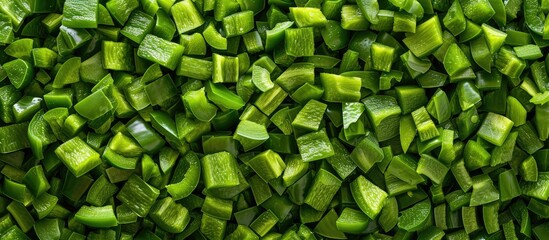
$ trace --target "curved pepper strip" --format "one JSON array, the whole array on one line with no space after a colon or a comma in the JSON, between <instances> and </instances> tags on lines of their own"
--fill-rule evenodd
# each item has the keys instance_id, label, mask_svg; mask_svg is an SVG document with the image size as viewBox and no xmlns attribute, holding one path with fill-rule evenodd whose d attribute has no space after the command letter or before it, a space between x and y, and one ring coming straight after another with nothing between
<instances>
[{"instance_id":1,"label":"curved pepper strip","mask_svg":"<svg viewBox=\"0 0 549 240\"><path fill-rule=\"evenodd\" d=\"M179 168L179 165L184 164L188 167L181 181L167 185L166 188L168 192L172 197L175 200L183 199L191 194L197 186L200 179L201 172L201 168L200 161L197 155L193 152L188 152L183 158L176 169L176 175Z\"/></svg>"},{"instance_id":2,"label":"curved pepper strip","mask_svg":"<svg viewBox=\"0 0 549 240\"><path fill-rule=\"evenodd\" d=\"M48 145L56 141L57 139L49 125L44 119L43 114L44 116L44 111L40 109L34 116L30 122L28 128L27 135L30 145L32 151L34 156L38 160L44 159L43 149Z\"/></svg>"},{"instance_id":3,"label":"curved pepper strip","mask_svg":"<svg viewBox=\"0 0 549 240\"><path fill-rule=\"evenodd\" d=\"M225 108L237 110L243 107L245 104L241 97L227 89L224 85L212 83L211 81L207 81L205 85L205 89L209 99L216 104Z\"/></svg>"},{"instance_id":4,"label":"curved pepper strip","mask_svg":"<svg viewBox=\"0 0 549 240\"><path fill-rule=\"evenodd\" d=\"M537 0L525 0L524 3L524 12L525 22L529 29L535 33L539 35L543 35L544 24L543 15L541 9Z\"/></svg>"},{"instance_id":5,"label":"curved pepper strip","mask_svg":"<svg viewBox=\"0 0 549 240\"><path fill-rule=\"evenodd\" d=\"M75 215L75 220L78 222L91 227L104 228L113 227L118 225L118 224L112 205L106 205L108 206L98 207L82 206L79 210Z\"/></svg>"},{"instance_id":6,"label":"curved pepper strip","mask_svg":"<svg viewBox=\"0 0 549 240\"><path fill-rule=\"evenodd\" d=\"M122 155L117 153L111 149L107 147L106 147L102 155L103 160L104 159L110 164L115 167L122 169L135 169L137 165L138 157L126 157Z\"/></svg>"},{"instance_id":7,"label":"curved pepper strip","mask_svg":"<svg viewBox=\"0 0 549 240\"><path fill-rule=\"evenodd\" d=\"M206 97L205 92L205 87L195 91L190 91L186 93L182 96L182 100L186 108L188 108L197 119L201 121L207 122L213 119L217 113L217 109L214 105L210 103Z\"/></svg>"}]
</instances>

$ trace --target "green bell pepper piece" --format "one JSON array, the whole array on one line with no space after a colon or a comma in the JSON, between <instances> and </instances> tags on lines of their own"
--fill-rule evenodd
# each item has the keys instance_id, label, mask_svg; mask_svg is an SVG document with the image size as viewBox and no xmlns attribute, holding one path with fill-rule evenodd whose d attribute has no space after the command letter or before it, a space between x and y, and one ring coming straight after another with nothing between
<instances>
[{"instance_id":1,"label":"green bell pepper piece","mask_svg":"<svg viewBox=\"0 0 549 240\"><path fill-rule=\"evenodd\" d=\"M327 105L313 99L308 102L299 112L292 122L292 126L295 128L300 128L312 131L316 131L319 129L321 121L325 112L327 108Z\"/></svg>"},{"instance_id":2,"label":"green bell pepper piece","mask_svg":"<svg viewBox=\"0 0 549 240\"><path fill-rule=\"evenodd\" d=\"M209 196L206 196L206 197L202 206L201 211L206 214L208 214L219 219L224 220L230 220L232 214L233 208L233 202L230 200L221 199Z\"/></svg>"},{"instance_id":3,"label":"green bell pepper piece","mask_svg":"<svg viewBox=\"0 0 549 240\"><path fill-rule=\"evenodd\" d=\"M239 78L239 73L238 69L239 63L239 57L233 57L225 56L218 54L213 54L213 64L212 83L224 83L237 82Z\"/></svg>"},{"instance_id":4,"label":"green bell pepper piece","mask_svg":"<svg viewBox=\"0 0 549 240\"><path fill-rule=\"evenodd\" d=\"M519 173L523 178L523 180L531 182L536 182L538 179L538 167L534 157L530 156L524 160L523 161L520 165Z\"/></svg>"},{"instance_id":5,"label":"green bell pepper piece","mask_svg":"<svg viewBox=\"0 0 549 240\"><path fill-rule=\"evenodd\" d=\"M507 34L491 26L484 23L481 26L484 36L485 39L489 49L492 54L496 53L501 47L504 43L507 36Z\"/></svg>"},{"instance_id":6,"label":"green bell pepper piece","mask_svg":"<svg viewBox=\"0 0 549 240\"><path fill-rule=\"evenodd\" d=\"M325 129L321 129L321 130L303 135L296 139L300 154L301 154L304 162L314 161L330 157L334 155L335 153L326 133Z\"/></svg>"},{"instance_id":7,"label":"green bell pepper piece","mask_svg":"<svg viewBox=\"0 0 549 240\"><path fill-rule=\"evenodd\" d=\"M246 120L242 120L238 125L234 133L233 138L240 142L245 151L248 151L257 147L264 143L269 137L266 129L263 125L250 121Z\"/></svg>"},{"instance_id":8,"label":"green bell pepper piece","mask_svg":"<svg viewBox=\"0 0 549 240\"><path fill-rule=\"evenodd\" d=\"M416 172L417 170L418 164L414 158L410 155L404 154L394 156L389 165L386 172L391 174L405 182L409 184L414 185L426 181Z\"/></svg>"},{"instance_id":9,"label":"green bell pepper piece","mask_svg":"<svg viewBox=\"0 0 549 240\"><path fill-rule=\"evenodd\" d=\"M22 203L18 203L20 202L12 201L6 208L7 210L11 215L17 223L23 232L27 232L32 228L35 223L35 221L32 216ZM22 236L19 235L25 235L23 234L18 235L20 236L14 235L16 236L11 236L15 238L13 239L18 239ZM1 237L10 237L10 235L6 236L5 235Z\"/></svg>"},{"instance_id":10,"label":"green bell pepper piece","mask_svg":"<svg viewBox=\"0 0 549 240\"><path fill-rule=\"evenodd\" d=\"M104 91L100 90L102 91L97 91L91 94L82 100L75 104L74 108L77 112L79 114L89 120L94 120L99 118L105 114L109 113L114 107Z\"/></svg>"},{"instance_id":11,"label":"green bell pepper piece","mask_svg":"<svg viewBox=\"0 0 549 240\"><path fill-rule=\"evenodd\" d=\"M135 9L139 7L139 1L137 0L111 0L106 3L106 7L112 16L116 21L122 25L124 25L130 16L130 15Z\"/></svg>"},{"instance_id":12,"label":"green bell pepper piece","mask_svg":"<svg viewBox=\"0 0 549 240\"><path fill-rule=\"evenodd\" d=\"M416 32L403 39L404 43L416 57L422 58L434 52L439 47L443 44L443 40L442 31L439 20L438 16L434 16L416 27Z\"/></svg>"},{"instance_id":13,"label":"green bell pepper piece","mask_svg":"<svg viewBox=\"0 0 549 240\"><path fill-rule=\"evenodd\" d=\"M437 184L441 184L445 177L449 169L448 167L447 167L442 163L438 160L431 156L424 154L422 154L420 159L416 171L418 174L422 174L430 178L431 180Z\"/></svg>"},{"instance_id":14,"label":"green bell pepper piece","mask_svg":"<svg viewBox=\"0 0 549 240\"><path fill-rule=\"evenodd\" d=\"M252 82L260 91L265 92L273 88L275 84L271 81L270 74L268 70L262 67L257 65L253 65L252 68Z\"/></svg>"},{"instance_id":15,"label":"green bell pepper piece","mask_svg":"<svg viewBox=\"0 0 549 240\"><path fill-rule=\"evenodd\" d=\"M493 184L492 180L490 179L488 175L482 174L484 175L477 175L472 178L473 182L473 189L470 202L470 206L477 206L489 203L500 199L500 194Z\"/></svg>"},{"instance_id":16,"label":"green bell pepper piece","mask_svg":"<svg viewBox=\"0 0 549 240\"><path fill-rule=\"evenodd\" d=\"M374 184L368 180L363 176L359 176L350 184L351 192L354 199L359 207L370 219L374 219L381 211L386 200L388 196L387 193Z\"/></svg>"},{"instance_id":17,"label":"green bell pepper piece","mask_svg":"<svg viewBox=\"0 0 549 240\"><path fill-rule=\"evenodd\" d=\"M361 85L362 83L360 78L356 77L346 77L344 76L326 73L321 73L320 76L321 83L324 89L323 100L330 102L355 102L359 100L361 95L360 92Z\"/></svg>"},{"instance_id":18,"label":"green bell pepper piece","mask_svg":"<svg viewBox=\"0 0 549 240\"><path fill-rule=\"evenodd\" d=\"M323 27L328 21L319 8L307 7L289 7L290 13L293 17L297 26L301 28L304 27Z\"/></svg>"},{"instance_id":19,"label":"green bell pepper piece","mask_svg":"<svg viewBox=\"0 0 549 240\"><path fill-rule=\"evenodd\" d=\"M286 29L290 28L290 27L295 23L291 21L287 21L285 22L281 22L276 24L273 28L266 31L265 50L266 51L270 51L272 50L281 43L284 39L285 34L284 34Z\"/></svg>"},{"instance_id":20,"label":"green bell pepper piece","mask_svg":"<svg viewBox=\"0 0 549 240\"><path fill-rule=\"evenodd\" d=\"M361 140L351 153L350 157L354 162L362 171L366 173L373 167L375 163L383 161L384 154L381 148L374 142L370 138L365 138Z\"/></svg>"},{"instance_id":21,"label":"green bell pepper piece","mask_svg":"<svg viewBox=\"0 0 549 240\"><path fill-rule=\"evenodd\" d=\"M523 182L521 187L522 191L522 195L533 197L538 199L543 200L547 197L549 197L549 188L548 190L547 185L549 182L549 174L546 174L546 172L539 172L538 175L538 181L536 182Z\"/></svg>"},{"instance_id":22,"label":"green bell pepper piece","mask_svg":"<svg viewBox=\"0 0 549 240\"><path fill-rule=\"evenodd\" d=\"M222 50L227 50L228 46L227 38L223 37L215 28L215 26L211 22L204 30L202 33L206 42L210 46L215 49Z\"/></svg>"},{"instance_id":23,"label":"green bell pepper piece","mask_svg":"<svg viewBox=\"0 0 549 240\"><path fill-rule=\"evenodd\" d=\"M48 194L50 193L44 193L34 199L32 203L33 207L33 208L36 212L39 220L45 218L55 207L58 201L58 197Z\"/></svg>"},{"instance_id":24,"label":"green bell pepper piece","mask_svg":"<svg viewBox=\"0 0 549 240\"><path fill-rule=\"evenodd\" d=\"M344 208L336 222L337 229L345 233L360 233L364 231L367 227L370 221L367 215L360 211L348 207Z\"/></svg>"},{"instance_id":25,"label":"green bell pepper piece","mask_svg":"<svg viewBox=\"0 0 549 240\"><path fill-rule=\"evenodd\" d=\"M134 11L130 16L124 27L120 30L120 34L124 36L138 44L142 42L146 35L152 32L154 25L154 21L153 17L144 12L138 11Z\"/></svg>"},{"instance_id":26,"label":"green bell pepper piece","mask_svg":"<svg viewBox=\"0 0 549 240\"><path fill-rule=\"evenodd\" d=\"M86 202L92 205L97 207L104 206L107 201L114 196L115 193L119 190L117 186L109 182L109 181L105 175L101 175L93 184L88 191L86 198Z\"/></svg>"},{"instance_id":27,"label":"green bell pepper piece","mask_svg":"<svg viewBox=\"0 0 549 240\"><path fill-rule=\"evenodd\" d=\"M217 105L227 109L232 109L237 110L243 107L245 103L241 98L241 97L235 94L229 90L221 84L212 83L211 81L207 81L205 85L205 89L209 99Z\"/></svg>"},{"instance_id":28,"label":"green bell pepper piece","mask_svg":"<svg viewBox=\"0 0 549 240\"><path fill-rule=\"evenodd\" d=\"M467 71L471 65L468 59L461 49L458 45L454 43L449 46L444 58L444 67L446 71L451 77Z\"/></svg>"},{"instance_id":29,"label":"green bell pepper piece","mask_svg":"<svg viewBox=\"0 0 549 240\"><path fill-rule=\"evenodd\" d=\"M286 159L285 160L286 167L282 175L283 184L286 188L292 185L303 177L307 172L309 164L308 162L303 162L300 155L296 154L291 154L293 155L287 155Z\"/></svg>"},{"instance_id":30,"label":"green bell pepper piece","mask_svg":"<svg viewBox=\"0 0 549 240\"><path fill-rule=\"evenodd\" d=\"M0 153L8 153L15 152L20 150L25 149L30 147L30 143L26 133L29 125L28 121L23 123L13 124L0 127Z\"/></svg>"},{"instance_id":31,"label":"green bell pepper piece","mask_svg":"<svg viewBox=\"0 0 549 240\"><path fill-rule=\"evenodd\" d=\"M250 31L254 28L254 13L251 11L240 11L242 12L235 13L224 17L222 21L223 25L223 28L227 38L243 35Z\"/></svg>"},{"instance_id":32,"label":"green bell pepper piece","mask_svg":"<svg viewBox=\"0 0 549 240\"><path fill-rule=\"evenodd\" d=\"M24 96L15 103L12 108L13 108L13 112L16 122L18 122L27 121L31 119L34 114L40 110L41 104L43 100L43 99L38 97Z\"/></svg>"},{"instance_id":33,"label":"green bell pepper piece","mask_svg":"<svg viewBox=\"0 0 549 240\"><path fill-rule=\"evenodd\" d=\"M286 167L286 165L282 159L279 154L271 150L267 150L257 155L245 163L252 168L256 173L260 177L267 182L273 179L277 178L282 175L282 173Z\"/></svg>"},{"instance_id":34,"label":"green bell pepper piece","mask_svg":"<svg viewBox=\"0 0 549 240\"><path fill-rule=\"evenodd\" d=\"M83 46L87 43L91 41L93 36L90 32L83 28L70 28L63 25L60 28L60 33L58 37L58 41L62 38L67 52L70 52ZM63 55L65 54L61 54L59 55Z\"/></svg>"},{"instance_id":35,"label":"green bell pepper piece","mask_svg":"<svg viewBox=\"0 0 549 240\"><path fill-rule=\"evenodd\" d=\"M36 197L40 196L42 194L50 189L50 185L48 182L41 165L38 165L28 170L23 179L23 184L25 184L30 192Z\"/></svg>"},{"instance_id":36,"label":"green bell pepper piece","mask_svg":"<svg viewBox=\"0 0 549 240\"><path fill-rule=\"evenodd\" d=\"M171 13L178 30L179 34L184 34L187 32L199 27L204 23L204 19L191 0L185 0L174 4L171 8Z\"/></svg>"},{"instance_id":37,"label":"green bell pepper piece","mask_svg":"<svg viewBox=\"0 0 549 240\"><path fill-rule=\"evenodd\" d=\"M63 10L63 16L62 25L73 28L97 28L98 6L98 0L88 0L84 1L74 0L69 0L65 2Z\"/></svg>"},{"instance_id":38,"label":"green bell pepper piece","mask_svg":"<svg viewBox=\"0 0 549 240\"><path fill-rule=\"evenodd\" d=\"M356 5L344 5L341 9L341 25L343 29L355 31L360 31L369 30L370 22L366 20L366 18L363 14L361 8Z\"/></svg>"},{"instance_id":39,"label":"green bell pepper piece","mask_svg":"<svg viewBox=\"0 0 549 240\"><path fill-rule=\"evenodd\" d=\"M145 152L152 153L158 152L165 144L165 140L146 122L141 118L137 116L130 120L126 125L127 130L130 134L141 146L145 151Z\"/></svg>"},{"instance_id":40,"label":"green bell pepper piece","mask_svg":"<svg viewBox=\"0 0 549 240\"><path fill-rule=\"evenodd\" d=\"M382 210L379 217L379 223L383 229L385 231L389 231L397 225L398 221L398 204L396 198L392 197L388 198L383 209Z\"/></svg>"},{"instance_id":41,"label":"green bell pepper piece","mask_svg":"<svg viewBox=\"0 0 549 240\"><path fill-rule=\"evenodd\" d=\"M0 114L1 120L5 123L11 123L15 122L15 118L12 109L13 104L15 104L22 96L21 92L16 89L17 88L12 85L7 85L0 88L0 105L1 109Z\"/></svg>"},{"instance_id":42,"label":"green bell pepper piece","mask_svg":"<svg viewBox=\"0 0 549 240\"><path fill-rule=\"evenodd\" d=\"M145 59L159 64L171 70L175 70L184 50L183 46L176 43L170 42L163 39L150 34L147 34L139 46L137 53L138 56Z\"/></svg>"},{"instance_id":43,"label":"green bell pepper piece","mask_svg":"<svg viewBox=\"0 0 549 240\"><path fill-rule=\"evenodd\" d=\"M53 85L54 88L63 88L64 85L75 83L80 81L80 76L79 72L81 64L81 58L79 57L73 57L68 60L62 64L54 78Z\"/></svg>"},{"instance_id":44,"label":"green bell pepper piece","mask_svg":"<svg viewBox=\"0 0 549 240\"><path fill-rule=\"evenodd\" d=\"M116 197L120 201L127 206L139 216L142 217L147 215L155 202L160 193L158 189L150 185L134 174L129 177L129 178L125 183L121 190L118 193Z\"/></svg>"},{"instance_id":45,"label":"green bell pepper piece","mask_svg":"<svg viewBox=\"0 0 549 240\"><path fill-rule=\"evenodd\" d=\"M267 115L271 115L286 98L289 94L284 90L277 84L275 84L273 88L268 91L261 93L257 98L254 103L255 107L265 114Z\"/></svg>"},{"instance_id":46,"label":"green bell pepper piece","mask_svg":"<svg viewBox=\"0 0 549 240\"><path fill-rule=\"evenodd\" d=\"M500 49L496 57L495 62L495 66L501 73L510 77L515 78L521 75L523 71L526 67L525 61L517 56L510 48L504 46L500 48Z\"/></svg>"},{"instance_id":47,"label":"green bell pepper piece","mask_svg":"<svg viewBox=\"0 0 549 240\"><path fill-rule=\"evenodd\" d=\"M502 146L502 145L509 134L514 123L509 119L501 115L489 112L478 131L478 135L485 140L497 146Z\"/></svg>"},{"instance_id":48,"label":"green bell pepper piece","mask_svg":"<svg viewBox=\"0 0 549 240\"><path fill-rule=\"evenodd\" d=\"M262 204L273 196L270 188L267 182L266 182L257 175L255 175L250 178L250 185L255 202L258 205ZM254 219L248 219L247 221L251 222ZM258 212L255 212L254 216L257 215ZM236 214L235 212L235 216L236 218Z\"/></svg>"},{"instance_id":49,"label":"green bell pepper piece","mask_svg":"<svg viewBox=\"0 0 549 240\"><path fill-rule=\"evenodd\" d=\"M100 155L80 138L78 136L67 141L56 148L55 153L75 176L79 177L85 174L97 166L101 164Z\"/></svg>"},{"instance_id":50,"label":"green bell pepper piece","mask_svg":"<svg viewBox=\"0 0 549 240\"><path fill-rule=\"evenodd\" d=\"M285 35L285 50L287 55L296 57L313 56L314 54L314 32L312 27L306 27L300 28L295 29L291 28L284 29Z\"/></svg>"},{"instance_id":51,"label":"green bell pepper piece","mask_svg":"<svg viewBox=\"0 0 549 240\"><path fill-rule=\"evenodd\" d=\"M150 211L150 216L153 221L162 229L170 233L179 233L183 231L189 222L190 218L189 211L185 207L180 204L176 203L172 198L166 197L156 202L153 206Z\"/></svg>"},{"instance_id":52,"label":"green bell pepper piece","mask_svg":"<svg viewBox=\"0 0 549 240\"><path fill-rule=\"evenodd\" d=\"M444 26L455 36L459 35L461 33L465 30L466 26L466 20L459 0L455 0L451 5L446 16L444 17L443 22Z\"/></svg>"},{"instance_id":53,"label":"green bell pepper piece","mask_svg":"<svg viewBox=\"0 0 549 240\"><path fill-rule=\"evenodd\" d=\"M225 231L227 226L227 221L221 220L211 216L207 214L206 214L201 217L200 231L201 233L208 238L213 239L220 239L224 238Z\"/></svg>"},{"instance_id":54,"label":"green bell pepper piece","mask_svg":"<svg viewBox=\"0 0 549 240\"><path fill-rule=\"evenodd\" d=\"M356 169L357 165L353 160L351 156L344 145L336 138L332 138L331 143L334 149L334 155L327 158L328 163L332 166L340 178L344 180Z\"/></svg>"},{"instance_id":55,"label":"green bell pepper piece","mask_svg":"<svg viewBox=\"0 0 549 240\"><path fill-rule=\"evenodd\" d=\"M361 101L365 104L366 110L366 114L371 123L375 133L378 141L384 141L392 138L399 134L399 126L398 122L401 114L401 109L398 105L396 99L390 96L382 95L374 95L376 96L371 96L364 99Z\"/></svg>"},{"instance_id":56,"label":"green bell pepper piece","mask_svg":"<svg viewBox=\"0 0 549 240\"><path fill-rule=\"evenodd\" d=\"M181 61L175 73L180 76L184 76L201 80L209 80L212 76L213 65L212 61L184 56L182 56Z\"/></svg>"},{"instance_id":57,"label":"green bell pepper piece","mask_svg":"<svg viewBox=\"0 0 549 240\"><path fill-rule=\"evenodd\" d=\"M27 136L30 144L31 149L33 153L34 157L40 160L44 158L44 148L48 145L57 141L56 137L48 124L44 119L44 114L43 110L39 110L32 119L29 124L29 128L27 132Z\"/></svg>"},{"instance_id":58,"label":"green bell pepper piece","mask_svg":"<svg viewBox=\"0 0 549 240\"><path fill-rule=\"evenodd\" d=\"M276 224L278 222L278 218L276 216L271 210L267 210L260 215L250 224L250 228L253 230L261 237L265 236Z\"/></svg>"},{"instance_id":59,"label":"green bell pepper piece","mask_svg":"<svg viewBox=\"0 0 549 240\"><path fill-rule=\"evenodd\" d=\"M507 170L507 171L500 173L498 177L499 191L501 196L500 198L502 202L507 201L519 196L520 196L521 192L521 190L517 179L516 178L515 173L511 170Z\"/></svg>"},{"instance_id":60,"label":"green bell pepper piece","mask_svg":"<svg viewBox=\"0 0 549 240\"><path fill-rule=\"evenodd\" d=\"M169 101L169 100L177 95L176 87L170 75L167 74L162 77L144 86L144 90L152 106L162 105Z\"/></svg>"},{"instance_id":61,"label":"green bell pepper piece","mask_svg":"<svg viewBox=\"0 0 549 240\"><path fill-rule=\"evenodd\" d=\"M220 152L218 153L205 155L201 160L202 170L202 174L205 184L206 189L226 188L231 187L238 186L240 182L238 175L238 171L236 163L236 158L228 152Z\"/></svg>"},{"instance_id":62,"label":"green bell pepper piece","mask_svg":"<svg viewBox=\"0 0 549 240\"><path fill-rule=\"evenodd\" d=\"M34 39L24 38L15 41L10 44L6 47L4 51L6 54L15 58L22 59L26 61L31 61L31 55L33 47Z\"/></svg>"},{"instance_id":63,"label":"green bell pepper piece","mask_svg":"<svg viewBox=\"0 0 549 240\"><path fill-rule=\"evenodd\" d=\"M399 218L398 227L403 229L407 231L416 231L422 229L427 223L432 214L431 210L431 204L429 200L424 200L405 210L400 212L402 213Z\"/></svg>"},{"instance_id":64,"label":"green bell pepper piece","mask_svg":"<svg viewBox=\"0 0 549 240\"><path fill-rule=\"evenodd\" d=\"M153 31L154 34L166 40L171 41L177 29L175 24L166 11L162 9L163 10L160 10L156 11L156 20ZM188 47L184 45L186 49Z\"/></svg>"},{"instance_id":65,"label":"green bell pepper piece","mask_svg":"<svg viewBox=\"0 0 549 240\"><path fill-rule=\"evenodd\" d=\"M133 48L130 44L122 42L103 41L102 46L102 63L104 68L106 69L124 71L130 71L134 69L134 52Z\"/></svg>"},{"instance_id":66,"label":"green bell pepper piece","mask_svg":"<svg viewBox=\"0 0 549 240\"><path fill-rule=\"evenodd\" d=\"M16 59L6 63L2 64L3 69L5 70L10 81L12 85L18 89L22 89L28 86L31 82L34 77L34 73L32 68L32 64L24 60L20 59Z\"/></svg>"},{"instance_id":67,"label":"green bell pepper piece","mask_svg":"<svg viewBox=\"0 0 549 240\"><path fill-rule=\"evenodd\" d=\"M544 35L544 22L543 17L540 17L544 14L542 12L538 1L526 0L523 5L524 9L525 22L529 29L535 33L539 35Z\"/></svg>"},{"instance_id":68,"label":"green bell pepper piece","mask_svg":"<svg viewBox=\"0 0 549 240\"><path fill-rule=\"evenodd\" d=\"M81 223L87 226L99 228L105 228L117 226L118 224L116 217L114 213L113 205L107 205L100 207L82 206L75 215L76 221Z\"/></svg>"},{"instance_id":69,"label":"green bell pepper piece","mask_svg":"<svg viewBox=\"0 0 549 240\"><path fill-rule=\"evenodd\" d=\"M206 42L204 38L201 33L193 33L195 34L187 35L181 35L180 38L180 44L184 46L185 47L184 52L185 55L206 55Z\"/></svg>"},{"instance_id":70,"label":"green bell pepper piece","mask_svg":"<svg viewBox=\"0 0 549 240\"><path fill-rule=\"evenodd\" d=\"M175 170L175 173L181 172L177 169L186 168L183 175L175 175L173 176L170 184L166 185L166 189L173 199L178 200L186 197L191 194L193 190L197 187L200 177L201 172L200 171L201 166L200 161L197 155L193 152L189 152L183 157L183 161L180 161L178 165Z\"/></svg>"},{"instance_id":71,"label":"green bell pepper piece","mask_svg":"<svg viewBox=\"0 0 549 240\"><path fill-rule=\"evenodd\" d=\"M305 198L304 202L315 209L319 211L323 211L327 209L332 199L335 195L341 186L342 181L338 178L326 170L320 169L317 173L309 190Z\"/></svg>"},{"instance_id":72,"label":"green bell pepper piece","mask_svg":"<svg viewBox=\"0 0 549 240\"><path fill-rule=\"evenodd\" d=\"M183 102L186 108L190 110L194 117L203 122L207 122L214 118L218 109L213 104L209 103L206 97L205 92L205 88L201 88L194 91L190 91L184 94L182 97Z\"/></svg>"},{"instance_id":73,"label":"green bell pepper piece","mask_svg":"<svg viewBox=\"0 0 549 240\"><path fill-rule=\"evenodd\" d=\"M344 233L337 229L337 222L338 216L335 210L331 209L324 217L323 216L315 227L313 231L320 236L332 239L345 239L346 237Z\"/></svg>"}]
</instances>

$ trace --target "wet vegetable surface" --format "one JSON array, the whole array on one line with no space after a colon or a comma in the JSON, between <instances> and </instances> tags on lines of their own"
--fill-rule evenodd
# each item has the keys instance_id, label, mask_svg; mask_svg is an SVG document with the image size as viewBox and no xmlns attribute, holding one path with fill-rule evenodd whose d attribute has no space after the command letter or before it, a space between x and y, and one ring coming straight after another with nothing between
<instances>
[{"instance_id":1,"label":"wet vegetable surface","mask_svg":"<svg viewBox=\"0 0 549 240\"><path fill-rule=\"evenodd\" d=\"M145 0L0 0L0 239L450 239L546 239L549 234L549 55L549 0Z\"/></svg>"}]
</instances>

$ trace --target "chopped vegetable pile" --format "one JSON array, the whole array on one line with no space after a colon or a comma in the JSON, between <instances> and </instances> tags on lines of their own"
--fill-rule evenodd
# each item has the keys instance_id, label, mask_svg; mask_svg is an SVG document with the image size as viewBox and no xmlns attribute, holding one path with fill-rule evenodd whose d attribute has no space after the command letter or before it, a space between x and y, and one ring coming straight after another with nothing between
<instances>
[{"instance_id":1,"label":"chopped vegetable pile","mask_svg":"<svg viewBox=\"0 0 549 240\"><path fill-rule=\"evenodd\" d=\"M547 239L549 234L549 30L549 0L145 0L0 0L0 239L325 239Z\"/></svg>"}]
</instances>

